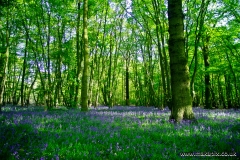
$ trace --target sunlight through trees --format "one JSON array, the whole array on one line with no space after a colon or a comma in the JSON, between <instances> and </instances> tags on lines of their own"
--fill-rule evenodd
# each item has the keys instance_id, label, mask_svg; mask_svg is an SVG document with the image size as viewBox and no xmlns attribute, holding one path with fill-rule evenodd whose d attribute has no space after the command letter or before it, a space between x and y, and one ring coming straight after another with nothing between
<instances>
[{"instance_id":1,"label":"sunlight through trees","mask_svg":"<svg viewBox=\"0 0 240 160\"><path fill-rule=\"evenodd\" d=\"M14 1L2 0L0 8L1 19L0 24L0 105L11 104L25 106L31 105L44 106L46 111L59 106L65 106L69 108L78 108L82 106L86 110L91 106L105 105L111 107L118 105L153 106L160 109L168 107L174 111L181 103L187 105L192 116L191 106L202 106L209 109L214 108L236 108L240 107L239 88L239 52L240 48L239 41L239 3L235 1L219 0L215 1L203 0L192 1L186 0L179 4L179 13L173 12L174 16L182 19L172 19L168 12L168 6L167 1L155 0L132 1L128 0L124 1L117 0L107 1L101 0L96 2L92 0L84 1L69 1L63 2L59 0L18 0ZM179 111L183 117L186 111ZM186 113L186 117L193 117ZM178 40L172 40L175 36ZM175 25L172 29L170 24ZM179 31L177 27L182 27ZM190 82L190 88L187 87Z\"/></svg>"}]
</instances>

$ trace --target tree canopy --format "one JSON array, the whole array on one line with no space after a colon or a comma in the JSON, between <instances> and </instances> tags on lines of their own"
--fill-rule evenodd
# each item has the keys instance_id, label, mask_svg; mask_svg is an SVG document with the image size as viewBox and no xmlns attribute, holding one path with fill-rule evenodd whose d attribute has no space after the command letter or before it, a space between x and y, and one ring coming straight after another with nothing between
<instances>
[{"instance_id":1,"label":"tree canopy","mask_svg":"<svg viewBox=\"0 0 240 160\"><path fill-rule=\"evenodd\" d=\"M45 106L47 110L59 105L70 107L78 107L82 102L81 96L87 92L87 105L106 105L110 107L118 105L154 106L159 108L170 107L172 99L172 90L170 69L169 42L168 6L166 2L161 0L147 0L121 1L117 0L105 1L98 1L88 0L88 11L84 11L84 2L79 0L75 1L45 0L19 0L15 1L1 0L0 40L0 102L25 105L33 104ZM190 77L190 91L191 97L186 99L192 100L193 106L203 106L207 108L231 108L240 106L239 91L240 84L239 79L240 55L240 31L239 27L240 17L239 4L237 0L230 1L226 0L196 0L192 1L182 0L184 44L184 53L186 57L186 64L189 70ZM84 30L84 17L87 18L88 40L88 66L84 65L86 57L86 42ZM79 92L84 87L86 92ZM88 69L88 74L84 74L86 69Z\"/></svg>"}]
</instances>

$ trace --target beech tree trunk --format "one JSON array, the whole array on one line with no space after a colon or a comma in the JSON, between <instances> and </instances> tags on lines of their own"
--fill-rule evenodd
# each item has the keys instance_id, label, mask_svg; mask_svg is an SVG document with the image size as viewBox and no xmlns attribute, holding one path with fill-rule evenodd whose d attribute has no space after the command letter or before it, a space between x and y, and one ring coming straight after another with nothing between
<instances>
[{"instance_id":1,"label":"beech tree trunk","mask_svg":"<svg viewBox=\"0 0 240 160\"><path fill-rule=\"evenodd\" d=\"M184 44L184 28L183 19L182 4L182 0L168 0L168 8L169 30L169 47L170 63L172 94L171 111L170 120L174 120L175 122L179 122L185 119L194 119L194 114L192 108L192 98L190 94L190 79L189 74L188 61L187 57L185 53Z\"/></svg>"}]
</instances>

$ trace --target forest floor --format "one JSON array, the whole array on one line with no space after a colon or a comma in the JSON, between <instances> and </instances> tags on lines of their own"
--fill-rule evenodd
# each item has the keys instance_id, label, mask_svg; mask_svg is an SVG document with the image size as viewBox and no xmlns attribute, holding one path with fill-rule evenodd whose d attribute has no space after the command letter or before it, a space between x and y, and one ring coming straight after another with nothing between
<instances>
[{"instance_id":1,"label":"forest floor","mask_svg":"<svg viewBox=\"0 0 240 160\"><path fill-rule=\"evenodd\" d=\"M240 159L240 110L206 110L199 107L194 108L194 112L199 124L193 124L185 122L176 125L168 121L170 113L168 109L161 110L151 107L127 107L117 106L110 109L107 107L91 108L89 112L82 112L77 109L67 110L63 109L44 112L43 107L31 107L25 108L10 106L2 107L3 112L0 115L0 159L33 159L37 160L54 159L101 159L105 160L120 159L182 159Z\"/></svg>"}]
</instances>

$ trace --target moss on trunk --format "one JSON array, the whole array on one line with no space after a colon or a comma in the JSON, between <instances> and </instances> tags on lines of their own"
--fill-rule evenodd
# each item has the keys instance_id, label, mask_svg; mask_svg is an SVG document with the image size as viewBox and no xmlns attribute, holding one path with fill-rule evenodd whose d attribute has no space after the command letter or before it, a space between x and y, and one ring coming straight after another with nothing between
<instances>
[{"instance_id":1,"label":"moss on trunk","mask_svg":"<svg viewBox=\"0 0 240 160\"><path fill-rule=\"evenodd\" d=\"M184 29L182 7L182 0L168 0L168 8L169 30L169 36L170 34L169 43L170 66L171 74L171 83L172 93L171 112L170 119L172 119L176 122L180 122L184 119L194 119L194 114L192 108L192 98L190 94L190 79L189 74L188 61L187 57L185 53L184 44L185 43L184 36Z\"/></svg>"}]
</instances>

